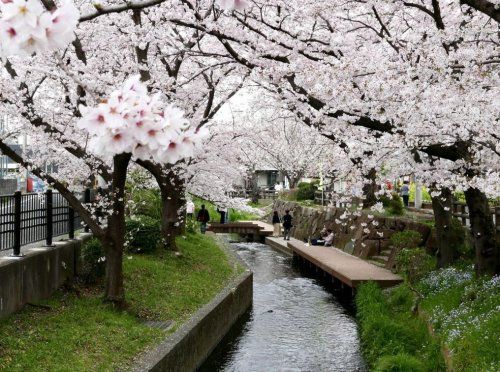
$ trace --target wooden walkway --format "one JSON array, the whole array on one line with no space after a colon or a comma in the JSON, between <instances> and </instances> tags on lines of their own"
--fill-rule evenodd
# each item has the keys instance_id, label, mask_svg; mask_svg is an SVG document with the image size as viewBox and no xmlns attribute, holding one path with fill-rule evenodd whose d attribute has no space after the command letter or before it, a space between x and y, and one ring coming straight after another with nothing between
<instances>
[{"instance_id":1,"label":"wooden walkway","mask_svg":"<svg viewBox=\"0 0 500 372\"><path fill-rule=\"evenodd\" d=\"M299 241L289 241L288 245L292 250L294 255L298 255L332 276L338 279L351 288L356 288L359 284L369 281L373 281L377 283L382 287L390 287L402 282L402 278L388 270L372 264L358 257L346 253L339 249L331 247L315 246L309 246Z\"/></svg>"},{"instance_id":2,"label":"wooden walkway","mask_svg":"<svg viewBox=\"0 0 500 372\"><path fill-rule=\"evenodd\" d=\"M370 263L358 257L346 253L339 249L333 247L313 246L309 246L297 239L291 238L288 242L281 237L272 237L273 229L272 225L259 221L243 221L225 224L212 224L210 230L217 232L244 232L252 230L255 233L265 238L265 242L272 247L285 253L297 256L337 279L349 287L356 288L359 284L369 281L373 281L377 283L382 287L390 287L402 282L402 278L388 270Z\"/></svg>"},{"instance_id":3,"label":"wooden walkway","mask_svg":"<svg viewBox=\"0 0 500 372\"><path fill-rule=\"evenodd\" d=\"M217 233L228 233L251 234L256 234L260 236L264 237L272 235L273 231L272 225L267 224L259 221L242 221L238 222L231 222L222 224L220 223L210 223L207 230Z\"/></svg>"}]
</instances>

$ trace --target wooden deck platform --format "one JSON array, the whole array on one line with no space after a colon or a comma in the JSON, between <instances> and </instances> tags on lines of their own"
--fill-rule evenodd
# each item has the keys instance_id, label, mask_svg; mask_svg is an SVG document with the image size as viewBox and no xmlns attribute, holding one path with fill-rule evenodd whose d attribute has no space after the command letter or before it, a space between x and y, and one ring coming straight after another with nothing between
<instances>
[{"instance_id":1,"label":"wooden deck platform","mask_svg":"<svg viewBox=\"0 0 500 372\"><path fill-rule=\"evenodd\" d=\"M211 224L209 229L216 233L220 232L231 233L253 233L265 238L265 242L272 247L283 252L291 255L295 255L315 266L351 288L355 288L360 284L367 281L373 281L378 283L382 287L390 287L402 282L402 278L388 270L370 263L358 257L346 253L339 249L333 247L313 246L308 246L300 240L292 238L288 241L284 240L283 237L272 237L273 229L272 225L259 221L242 221L225 224Z\"/></svg>"},{"instance_id":2,"label":"wooden deck platform","mask_svg":"<svg viewBox=\"0 0 500 372\"><path fill-rule=\"evenodd\" d=\"M292 250L294 254L299 256L313 264L327 273L338 279L351 288L356 288L359 284L369 281L373 281L377 283L382 287L390 287L402 282L402 278L388 270L372 264L360 258L344 252L339 249L331 247L315 246L308 246L304 243L296 240L294 241L289 241L288 245Z\"/></svg>"}]
</instances>

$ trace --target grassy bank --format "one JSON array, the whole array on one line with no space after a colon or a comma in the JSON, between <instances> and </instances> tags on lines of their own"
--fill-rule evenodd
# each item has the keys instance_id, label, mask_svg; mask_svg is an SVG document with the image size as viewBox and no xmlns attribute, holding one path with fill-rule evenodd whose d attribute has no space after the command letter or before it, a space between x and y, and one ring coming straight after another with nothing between
<instances>
[{"instance_id":1,"label":"grassy bank","mask_svg":"<svg viewBox=\"0 0 500 372\"><path fill-rule=\"evenodd\" d=\"M155 344L167 335L167 331L146 326L143 320L173 321L174 329L221 290L235 273L227 258L211 237L194 234L190 234L178 241L183 257L175 257L171 255L125 255L124 270L128 307L126 311L118 312L103 304L101 298L102 289L98 286L59 292L49 300L35 306L28 306L22 311L0 322L0 370L24 371L30 370L85 371L93 370L106 371L126 369L137 355L148 346Z\"/></svg>"},{"instance_id":2,"label":"grassy bank","mask_svg":"<svg viewBox=\"0 0 500 372\"><path fill-rule=\"evenodd\" d=\"M418 311L414 313L415 295L406 284L384 292L371 282L361 286L356 297L356 302L362 343L365 356L372 369L376 371L446 371L445 357L448 365L459 371L496 371L500 363L500 282L499 277L475 279L470 269L449 268L432 272L418 283L416 287L423 297L418 307Z\"/></svg>"},{"instance_id":3,"label":"grassy bank","mask_svg":"<svg viewBox=\"0 0 500 372\"><path fill-rule=\"evenodd\" d=\"M193 201L196 209L196 214L200 209L202 204L204 204L209 213L211 222L220 222L220 215L217 211L217 207L212 203L201 198L193 197ZM258 215L232 208L229 208L229 221L232 222L246 220L257 220L260 218Z\"/></svg>"}]
</instances>

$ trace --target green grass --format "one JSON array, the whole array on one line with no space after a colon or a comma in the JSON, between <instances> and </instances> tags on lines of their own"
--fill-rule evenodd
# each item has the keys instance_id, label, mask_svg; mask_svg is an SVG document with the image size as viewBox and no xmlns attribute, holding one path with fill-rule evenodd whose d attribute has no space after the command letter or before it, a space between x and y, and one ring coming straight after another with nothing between
<instances>
[{"instance_id":1,"label":"green grass","mask_svg":"<svg viewBox=\"0 0 500 372\"><path fill-rule=\"evenodd\" d=\"M220 215L217 211L217 207L211 202L197 197L193 197L193 201L195 205L196 213L201 209L201 205L204 204L209 213L210 217L210 222L220 222ZM258 220L260 217L257 215L243 211L231 208L229 210L229 221L233 222L245 220Z\"/></svg>"},{"instance_id":2,"label":"green grass","mask_svg":"<svg viewBox=\"0 0 500 372\"><path fill-rule=\"evenodd\" d=\"M497 371L500 364L500 288L500 278L475 278L470 264L466 268L462 265L432 272L415 285L424 297L419 305L419 315L414 315L411 310L415 298L406 283L388 291L381 291L376 285L369 283L361 286L356 297L356 301L363 351L371 368L376 371L438 371L445 370L444 359L440 351L441 347L448 350L448 364L458 371ZM428 330L431 326L433 333L433 337Z\"/></svg>"},{"instance_id":3,"label":"green grass","mask_svg":"<svg viewBox=\"0 0 500 372\"><path fill-rule=\"evenodd\" d=\"M360 333L363 350L366 359L371 368L378 371L435 371L444 370L444 362L440 352L439 342L429 335L425 321L418 317L413 315L410 310L413 302L412 294L405 285L392 290L389 294L384 294L378 286L373 283L366 283L360 287L356 297L357 316L360 324Z\"/></svg>"},{"instance_id":4,"label":"green grass","mask_svg":"<svg viewBox=\"0 0 500 372\"><path fill-rule=\"evenodd\" d=\"M191 234L184 239L180 238L178 242L183 255L179 258L169 255L163 257L132 255L125 257L124 266L126 293L128 305L127 311L117 312L101 301L101 288L85 288L78 291L60 291L49 300L43 302L44 308L30 306L0 322L0 370L18 371L35 370L66 371L86 371L93 370L106 371L121 370L127 367L135 356L147 347L156 343L166 336L165 331L146 327L139 318L172 321L178 326L219 291L235 273L227 258L211 237Z\"/></svg>"},{"instance_id":5,"label":"green grass","mask_svg":"<svg viewBox=\"0 0 500 372\"><path fill-rule=\"evenodd\" d=\"M159 320L170 320L183 321L201 306L209 301L226 283L233 274L233 270L229 263L225 254L218 246L212 237L199 234L188 234L184 240L181 236L177 240L178 246L183 255L178 258L173 258L168 254L160 260L153 256L144 256L136 255L130 260L126 258L124 262L127 300L133 312L139 314L144 318Z\"/></svg>"},{"instance_id":6,"label":"green grass","mask_svg":"<svg viewBox=\"0 0 500 372\"><path fill-rule=\"evenodd\" d=\"M425 296L421 304L421 308L432 325L436 333L451 352L452 363L454 368L461 371L494 371L500 364L500 278L475 278L470 267L466 269L460 269L452 267L435 272L421 282L420 289Z\"/></svg>"}]
</instances>

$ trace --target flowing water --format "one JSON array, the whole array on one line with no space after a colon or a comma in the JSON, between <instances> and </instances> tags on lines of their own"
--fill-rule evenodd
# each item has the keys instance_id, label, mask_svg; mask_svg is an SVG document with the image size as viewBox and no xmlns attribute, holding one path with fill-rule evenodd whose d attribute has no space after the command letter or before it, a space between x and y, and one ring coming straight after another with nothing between
<instances>
[{"instance_id":1,"label":"flowing water","mask_svg":"<svg viewBox=\"0 0 500 372\"><path fill-rule=\"evenodd\" d=\"M258 243L233 243L232 247L254 272L254 291L253 308L232 330L216 349L199 371L366 371L367 367L361 355L356 323L349 310L345 307L328 291L313 279L304 277L292 266L290 257L275 251L266 245Z\"/></svg>"}]
</instances>

